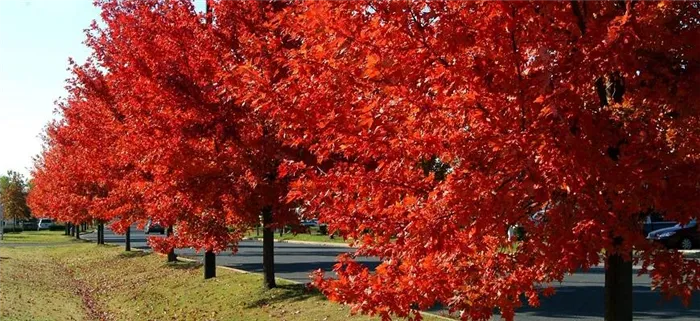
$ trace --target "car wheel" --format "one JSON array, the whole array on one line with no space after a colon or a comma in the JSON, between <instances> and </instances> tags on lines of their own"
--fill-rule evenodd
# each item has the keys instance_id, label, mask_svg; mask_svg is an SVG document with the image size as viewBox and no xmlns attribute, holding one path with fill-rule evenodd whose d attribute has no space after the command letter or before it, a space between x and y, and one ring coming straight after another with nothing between
<instances>
[{"instance_id":1,"label":"car wheel","mask_svg":"<svg viewBox=\"0 0 700 321\"><path fill-rule=\"evenodd\" d=\"M681 249L685 250L689 250L693 248L693 245L692 240L691 240L688 238L684 238L680 240L679 244Z\"/></svg>"}]
</instances>

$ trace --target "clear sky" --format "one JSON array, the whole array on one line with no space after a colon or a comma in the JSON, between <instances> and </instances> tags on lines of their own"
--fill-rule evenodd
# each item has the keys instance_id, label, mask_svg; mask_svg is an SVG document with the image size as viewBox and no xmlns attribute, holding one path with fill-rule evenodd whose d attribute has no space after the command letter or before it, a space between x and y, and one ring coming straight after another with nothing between
<instances>
[{"instance_id":1,"label":"clear sky","mask_svg":"<svg viewBox=\"0 0 700 321\"><path fill-rule=\"evenodd\" d=\"M19 171L27 176L32 165L32 157L40 152L42 143L39 135L45 126L54 116L54 101L65 95L64 80L69 77L68 66L68 57L72 57L78 62L83 62L90 52L82 43L85 38L83 30L89 26L92 20L99 19L99 10L93 6L91 0L0 0L0 175L9 170Z\"/></svg>"},{"instance_id":2,"label":"clear sky","mask_svg":"<svg viewBox=\"0 0 700 321\"><path fill-rule=\"evenodd\" d=\"M89 26L92 20L99 20L99 9L94 7L91 0L0 0L0 176L11 170L19 171L28 177L32 164L32 158L40 152L42 143L39 135L47 123L54 117L55 100L66 95L64 80L69 77L68 66L68 58L73 57L78 64L84 62L90 51L82 44L85 38L83 30ZM204 0L198 0L194 2L200 10Z\"/></svg>"}]
</instances>

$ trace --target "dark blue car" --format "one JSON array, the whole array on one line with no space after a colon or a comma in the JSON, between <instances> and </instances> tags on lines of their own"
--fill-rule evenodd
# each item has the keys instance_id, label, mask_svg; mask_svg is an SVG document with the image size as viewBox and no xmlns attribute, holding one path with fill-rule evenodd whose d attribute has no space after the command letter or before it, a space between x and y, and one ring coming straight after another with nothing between
<instances>
[{"instance_id":1,"label":"dark blue car","mask_svg":"<svg viewBox=\"0 0 700 321\"><path fill-rule=\"evenodd\" d=\"M700 247L700 233L696 220L692 220L686 225L677 224L671 227L664 228L653 231L648 234L647 239L662 243L669 248L674 248L686 250L692 249L696 247Z\"/></svg>"}]
</instances>

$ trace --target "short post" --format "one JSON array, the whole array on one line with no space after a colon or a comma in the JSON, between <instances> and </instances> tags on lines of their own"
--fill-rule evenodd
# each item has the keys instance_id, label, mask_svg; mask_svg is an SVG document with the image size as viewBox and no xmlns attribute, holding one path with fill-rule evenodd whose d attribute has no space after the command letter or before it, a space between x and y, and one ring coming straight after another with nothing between
<instances>
[{"instance_id":1,"label":"short post","mask_svg":"<svg viewBox=\"0 0 700 321\"><path fill-rule=\"evenodd\" d=\"M205 253L204 258L204 279L208 279L213 278L216 276L216 266L215 259L216 257L213 251L209 250L208 249Z\"/></svg>"}]
</instances>

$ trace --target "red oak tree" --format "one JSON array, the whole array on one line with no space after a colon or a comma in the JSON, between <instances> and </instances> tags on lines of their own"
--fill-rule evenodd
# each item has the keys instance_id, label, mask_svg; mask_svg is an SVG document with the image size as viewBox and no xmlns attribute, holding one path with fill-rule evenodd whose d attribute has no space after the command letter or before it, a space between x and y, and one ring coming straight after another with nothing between
<instances>
[{"instance_id":1,"label":"red oak tree","mask_svg":"<svg viewBox=\"0 0 700 321\"><path fill-rule=\"evenodd\" d=\"M296 217L289 204L282 201L287 193L288 179L278 179L277 167L290 151L282 146L275 134L278 129L244 97L248 94L234 84L251 60L252 54L269 30L266 26L255 27L275 4L254 2L217 4L213 9L217 14L215 22L210 9L205 16L196 12L190 2L182 1L102 1L104 27L94 25L88 42L101 66L109 70L114 90L120 93L117 107L128 121L129 132L133 138L127 152L140 170L150 174L140 191L143 195L145 212L156 221L169 225L178 224L177 236L152 244L162 250L176 246L189 246L212 253L235 247L247 229L258 224L262 215L265 226L265 254L266 286L275 287L272 266L272 228L296 223ZM232 28L241 24L252 28L237 30ZM242 36L254 41L241 41Z\"/></svg>"},{"instance_id":2,"label":"red oak tree","mask_svg":"<svg viewBox=\"0 0 700 321\"><path fill-rule=\"evenodd\" d=\"M82 66L72 65L73 77L69 79L67 88L69 96L59 103L57 111L62 118L49 125L45 137L45 149L37 161L33 172L34 186L30 194L30 206L37 213L76 225L94 220L105 223L116 217L124 217L126 212L132 212L138 204L134 198L122 199L116 198L115 184L124 178L114 163L117 154L116 143L119 137L121 121L112 106L113 99L106 86L107 78L89 62Z\"/></svg>"},{"instance_id":3,"label":"red oak tree","mask_svg":"<svg viewBox=\"0 0 700 321\"><path fill-rule=\"evenodd\" d=\"M540 295L554 292L547 285L579 270L606 262L606 320L631 319L632 262L642 264L658 290L687 299L700 285L700 264L646 241L640 231L643 213L653 209L673 220L689 222L698 207L698 90L699 83L698 12L696 3L604 2L364 2L308 2L275 22L304 41L299 50L276 52L280 60L286 59L290 75L272 88L256 87L255 96L264 93L267 100L260 104L282 124L279 135L290 145L307 146L319 159L341 159L325 172L297 164L295 173L303 175L288 198L306 200L306 207L343 234L358 241L358 254L379 256L383 261L374 273L345 256L336 267L337 280L317 278L317 284L332 300L351 303L362 312L406 316L440 303L468 319L488 319L496 306L504 318L511 319L525 294L529 305L538 306ZM514 250L504 231L517 223L528 235ZM276 97L295 97L277 105ZM616 276L624 282L611 287Z\"/></svg>"}]
</instances>

